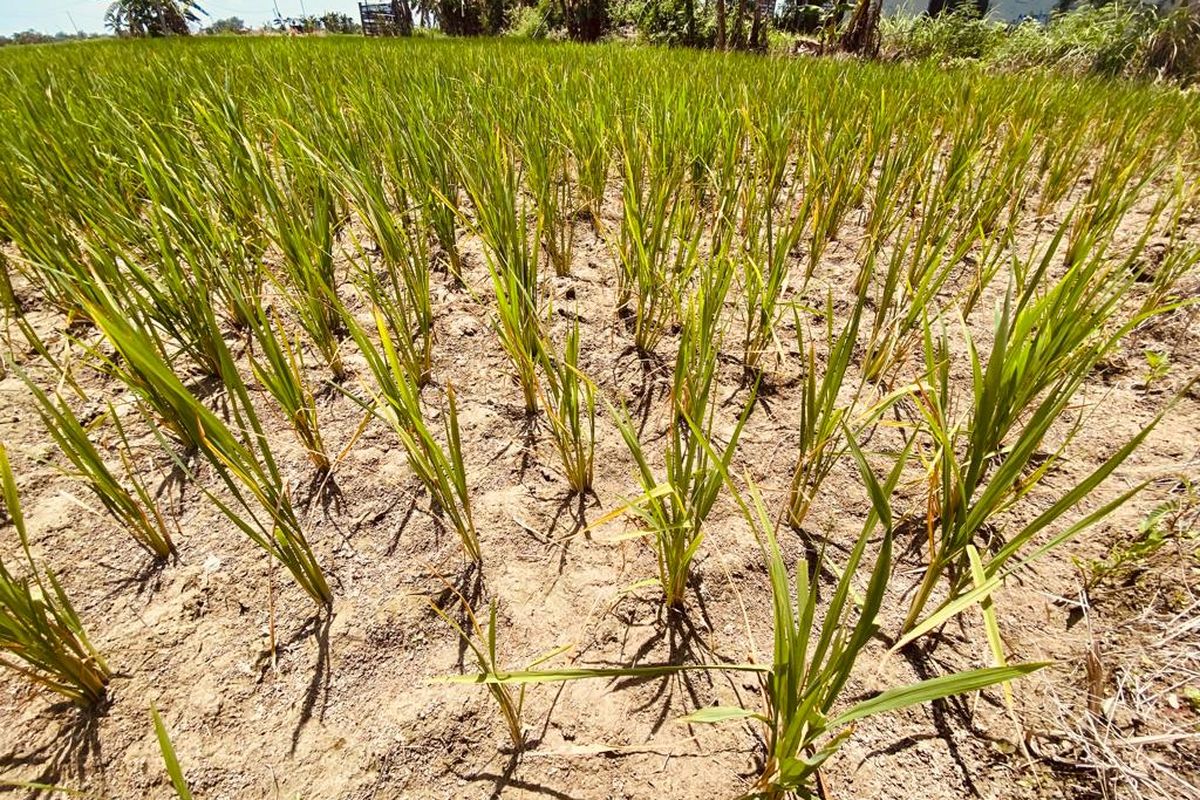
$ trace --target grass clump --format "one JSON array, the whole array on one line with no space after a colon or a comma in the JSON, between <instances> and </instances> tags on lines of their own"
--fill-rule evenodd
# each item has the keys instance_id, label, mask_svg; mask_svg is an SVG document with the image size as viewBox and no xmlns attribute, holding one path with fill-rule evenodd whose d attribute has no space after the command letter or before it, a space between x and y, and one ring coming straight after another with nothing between
<instances>
[{"instance_id":1,"label":"grass clump","mask_svg":"<svg viewBox=\"0 0 1200 800\"><path fill-rule=\"evenodd\" d=\"M231 505L209 492L209 496L224 515L257 545L285 566L303 589L318 605L329 606L334 597L305 535L245 385L222 342L219 370L228 392L234 421L233 428L207 407L181 382L144 333L129 325L115 307L89 306L89 316L94 320L121 359L120 371L128 377L144 410L155 419L169 420L184 442L204 456L234 499ZM187 474L189 468L177 458L177 462Z\"/></svg>"},{"instance_id":2,"label":"grass clump","mask_svg":"<svg viewBox=\"0 0 1200 800\"><path fill-rule=\"evenodd\" d=\"M75 470L74 475L84 482L102 504L111 517L143 548L157 559L165 559L175 553L175 548L165 520L133 461L131 450L124 428L114 408L109 404L107 415L115 427L119 442L119 452L125 477L132 487L132 491L113 474L89 433L62 397L57 395L52 399L27 377L26 382L38 404L38 412L46 429Z\"/></svg>"},{"instance_id":3,"label":"grass clump","mask_svg":"<svg viewBox=\"0 0 1200 800\"><path fill-rule=\"evenodd\" d=\"M4 446L0 444L0 487L9 521L17 533L28 569L28 577L20 577L0 561L0 665L14 671L86 709L102 703L112 673L98 651L93 647L69 598L52 572L39 568L33 556L18 495L16 482Z\"/></svg>"}]
</instances>

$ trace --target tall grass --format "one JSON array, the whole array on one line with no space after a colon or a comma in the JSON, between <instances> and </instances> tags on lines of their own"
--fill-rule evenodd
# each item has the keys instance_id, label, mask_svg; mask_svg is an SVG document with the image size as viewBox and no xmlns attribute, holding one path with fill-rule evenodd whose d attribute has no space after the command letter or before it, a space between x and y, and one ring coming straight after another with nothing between
<instances>
[{"instance_id":1,"label":"tall grass","mask_svg":"<svg viewBox=\"0 0 1200 800\"><path fill-rule=\"evenodd\" d=\"M896 16L883 23L884 49L898 57L941 61L971 59L1008 70L1033 67L1046 67L1068 73L1151 78L1168 77L1191 83L1200 75L1200 45L1196 44L1200 23L1189 5L1160 6L1121 0L1109 3L1082 3L1066 11L1060 8L1045 22L1032 19L1010 26L998 20L980 18L975 8L968 5L949 13L932 16Z\"/></svg>"}]
</instances>

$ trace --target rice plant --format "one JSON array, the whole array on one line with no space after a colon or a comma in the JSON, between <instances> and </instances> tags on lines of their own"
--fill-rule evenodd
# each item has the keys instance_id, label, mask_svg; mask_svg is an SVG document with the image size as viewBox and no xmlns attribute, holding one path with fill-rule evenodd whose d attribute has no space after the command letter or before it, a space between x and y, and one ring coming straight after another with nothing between
<instances>
[{"instance_id":1,"label":"rice plant","mask_svg":"<svg viewBox=\"0 0 1200 800\"><path fill-rule=\"evenodd\" d=\"M739 258L745 325L743 337L742 357L743 363L750 374L758 374L763 357L772 351L779 352L776 340L776 327L787 311L783 299L788 287L792 252L801 239L806 223L802 210L783 223L782 230L776 230L774 203L766 206L759 220L755 221L746 237L748 244L746 253Z\"/></svg>"},{"instance_id":2,"label":"rice plant","mask_svg":"<svg viewBox=\"0 0 1200 800\"><path fill-rule=\"evenodd\" d=\"M669 422L664 456L665 478L658 480L632 420L624 409L612 409L619 429L635 461L643 493L629 508L645 527L644 534L652 539L658 567L658 579L667 605L678 608L683 606L691 572L691 565L703 538L703 525L716 500L742 430L753 403L748 402L723 448L714 441L717 400L713 393L718 350L722 332L720 314L731 277L730 265L717 263L707 269L704 283L695 292L683 327L675 365Z\"/></svg>"},{"instance_id":3,"label":"rice plant","mask_svg":"<svg viewBox=\"0 0 1200 800\"><path fill-rule=\"evenodd\" d=\"M429 277L432 260L427 236L421 227L419 209L412 198L409 178L394 178L390 193L380 179L362 171L352 171L345 179L355 210L367 229L382 263L382 270L376 268L360 243L354 262L353 280L360 292L389 322L394 343L413 380L422 387L431 377L433 346L433 313Z\"/></svg>"},{"instance_id":4,"label":"rice plant","mask_svg":"<svg viewBox=\"0 0 1200 800\"><path fill-rule=\"evenodd\" d=\"M616 249L620 266L618 310L630 320L636 349L642 355L649 355L682 311L683 293L698 265L700 244L704 227L699 212L683 193L684 169L678 159L666 156L647 146L642 139L650 134L635 128L621 134L619 141L622 158L622 220Z\"/></svg>"},{"instance_id":5,"label":"rice plant","mask_svg":"<svg viewBox=\"0 0 1200 800\"><path fill-rule=\"evenodd\" d=\"M550 112L557 110L542 107L540 103L526 110L524 118L517 124L521 134L521 148L524 158L525 175L536 205L536 227L543 249L556 275L563 276L570 274L574 243L573 210L572 206L573 198L569 176L570 166L567 147L561 140Z\"/></svg>"},{"instance_id":6,"label":"rice plant","mask_svg":"<svg viewBox=\"0 0 1200 800\"><path fill-rule=\"evenodd\" d=\"M497 656L498 622L496 600L490 603L486 627L480 624L477 614L461 593L449 586L466 620L462 623L447 610L430 601L433 611L452 627L470 653L479 671L440 679L448 683L485 685L495 701L507 729L515 752L522 752L527 745L523 720L523 712L527 686L538 684L551 684L594 679L639 679L665 677L684 672L720 671L758 673L764 668L754 664L664 664L608 667L562 667L542 668L541 665L570 650L571 644L558 646L538 656L522 669L507 669Z\"/></svg>"},{"instance_id":7,"label":"rice plant","mask_svg":"<svg viewBox=\"0 0 1200 800\"><path fill-rule=\"evenodd\" d=\"M192 795L188 784L185 778L173 745L166 727L155 705L151 703L150 709L156 735L167 772L178 800L192 800Z\"/></svg>"},{"instance_id":8,"label":"rice plant","mask_svg":"<svg viewBox=\"0 0 1200 800\"><path fill-rule=\"evenodd\" d=\"M458 633L484 676L499 676L505 673L497 657L497 602L491 601L486 629L481 625L470 605L462 595L453 591L466 618L465 628L449 613L430 600L431 608ZM503 681L486 683L487 689L497 704L504 720L514 749L519 752L525 748L525 733L522 719L525 697L526 683L515 687ZM541 663L562 651L556 650L530 664L526 670L533 670Z\"/></svg>"},{"instance_id":9,"label":"rice plant","mask_svg":"<svg viewBox=\"0 0 1200 800\"><path fill-rule=\"evenodd\" d=\"M577 317L568 332L562 356L556 357L543 350L543 368L546 374L546 396L543 405L550 424L550 431L569 485L573 493L584 495L591 490L594 473L595 427L595 389L592 383L579 369L579 327Z\"/></svg>"},{"instance_id":10,"label":"rice plant","mask_svg":"<svg viewBox=\"0 0 1200 800\"><path fill-rule=\"evenodd\" d=\"M343 380L345 373L341 351L344 328L334 257L334 248L340 213L331 178L315 165L305 164L311 157L302 147L286 150L294 172L286 189L278 185L274 176L267 173L261 177L264 204L273 242L283 254L281 271L272 274L281 294L288 302L300 324L324 359L335 380Z\"/></svg>"},{"instance_id":11,"label":"rice plant","mask_svg":"<svg viewBox=\"0 0 1200 800\"><path fill-rule=\"evenodd\" d=\"M164 559L174 554L175 548L165 520L150 490L138 473L125 430L115 409L109 404L107 417L101 416L93 425L110 419L118 437L122 470L132 491L113 474L89 432L60 395L52 398L26 376L22 375L36 401L43 425L75 470L75 475L86 484L115 522L154 558Z\"/></svg>"},{"instance_id":12,"label":"rice plant","mask_svg":"<svg viewBox=\"0 0 1200 800\"><path fill-rule=\"evenodd\" d=\"M1027 293L1014 305L1010 293L997 313L994 347L985 364L967 335L974 392L969 420L957 422L952 415L949 350L945 330L937 340L928 326L925 337L925 358L929 385L917 390L917 406L932 442L925 460L930 489L926 519L930 555L924 578L911 603L904 629L916 626L940 577L950 575L950 603L959 596L971 578L968 547L973 545L981 552L994 552L980 541L994 516L1036 488L1074 436L1075 428L1068 431L1062 443L1045 457L1040 454L1053 424L1059 420L1098 358L1118 341L1133 322L1105 335L1097 335L1114 301L1110 287L1096 287L1094 279L1079 280L1080 264L1040 298ZM1041 531L1052 525L1087 496L1131 454L1155 426L1152 422L1017 533L1011 533L987 563L986 573L991 577ZM1089 525L1104 515L1089 514L1084 522ZM1071 535L1084 528L1078 522L1068 529Z\"/></svg>"},{"instance_id":13,"label":"rice plant","mask_svg":"<svg viewBox=\"0 0 1200 800\"><path fill-rule=\"evenodd\" d=\"M18 495L16 483L4 445L0 444L0 487L9 521L17 533L28 570L28 576L21 577L0 560L0 666L7 668L85 708L92 707L102 702L112 673L102 657L90 642L82 624L67 595L52 572L40 568L33 556Z\"/></svg>"},{"instance_id":14,"label":"rice plant","mask_svg":"<svg viewBox=\"0 0 1200 800\"><path fill-rule=\"evenodd\" d=\"M242 232L232 232L206 200L193 189L194 179L185 166L202 160L195 143L175 130L149 127L142 123L135 129L137 138L145 142L137 164L147 195L147 234L143 238L144 259L131 258L123 236L99 235L113 226L96 229L88 249L116 266L107 273L109 292L121 291L124 307L142 306L144 316L161 327L168 337L208 376L218 375L222 334L218 305L213 302L214 296L222 297L234 320L242 321L234 306L243 291L254 291L254 286L236 288L240 259L233 252L229 244L241 241Z\"/></svg>"},{"instance_id":15,"label":"rice plant","mask_svg":"<svg viewBox=\"0 0 1200 800\"><path fill-rule=\"evenodd\" d=\"M525 210L519 199L519 183L511 144L496 131L481 143L477 152L461 168L465 185L476 211L478 232L487 246L488 262L496 303L495 327L503 347L513 363L527 415L536 413L539 390L538 367L544 338L538 275L539 238L528 234L525 224Z\"/></svg>"},{"instance_id":16,"label":"rice plant","mask_svg":"<svg viewBox=\"0 0 1200 800\"><path fill-rule=\"evenodd\" d=\"M330 467L330 461L321 433L317 412L317 402L306 376L302 348L299 341L290 336L278 315L270 314L260 306L245 316L251 335L261 354L250 356L251 368L256 378L276 401L287 418L298 441L317 470L324 471Z\"/></svg>"},{"instance_id":17,"label":"rice plant","mask_svg":"<svg viewBox=\"0 0 1200 800\"><path fill-rule=\"evenodd\" d=\"M595 229L600 230L601 211L608 180L611 157L609 125L611 118L607 105L611 99L594 81L584 86L572 85L571 90L579 93L571 98L575 101L569 105L570 112L563 115L562 122L575 170L575 178L578 189L580 211L590 219Z\"/></svg>"},{"instance_id":18,"label":"rice plant","mask_svg":"<svg viewBox=\"0 0 1200 800\"><path fill-rule=\"evenodd\" d=\"M801 383L798 455L792 474L789 491L787 520L790 526L798 530L802 527L817 493L842 453L839 442L847 415L851 414L861 388L861 381L853 397L844 404L839 403L839 392L846 383L858 335L858 329L863 310L863 302L856 304L845 327L835 335L833 329L833 305L830 297L825 310L826 337L829 347L825 369L819 380L813 341L808 344L806 369ZM804 354L803 328L797 313L796 326L800 350Z\"/></svg>"},{"instance_id":19,"label":"rice plant","mask_svg":"<svg viewBox=\"0 0 1200 800\"><path fill-rule=\"evenodd\" d=\"M963 218L972 218L968 208L939 203L937 190L930 183L923 192L921 201L941 209L904 224L897 233L898 238L883 270L878 270L878 261L869 258L859 278L858 292L862 292L877 275L881 276L867 347L864 369L868 380L886 383L890 374L900 368L913 350L920 347L923 322L931 309L942 307L939 298L951 277L975 244L973 235L962 235L959 228ZM993 256L999 258L1003 251L993 247ZM965 293L975 291L975 286L968 286Z\"/></svg>"},{"instance_id":20,"label":"rice plant","mask_svg":"<svg viewBox=\"0 0 1200 800\"><path fill-rule=\"evenodd\" d=\"M7 258L0 252L0 308L4 313L6 321L11 316L15 316L20 313L20 304L12 284L12 268Z\"/></svg>"},{"instance_id":21,"label":"rice plant","mask_svg":"<svg viewBox=\"0 0 1200 800\"><path fill-rule=\"evenodd\" d=\"M89 314L121 358L127 373L138 377L132 386L146 411L157 419L169 419L181 428L177 432L206 458L234 499L232 506L209 492L209 497L224 515L257 545L284 565L303 589L320 606L332 604L332 592L306 538L246 388L227 349L221 348L218 368L229 394L236 429L229 426L188 390L143 334L131 327L113 307L89 306ZM175 460L186 472L190 472L179 458Z\"/></svg>"},{"instance_id":22,"label":"rice plant","mask_svg":"<svg viewBox=\"0 0 1200 800\"><path fill-rule=\"evenodd\" d=\"M1046 666L1035 663L970 670L893 688L834 712L857 663L879 628L878 620L892 568L892 519L889 497L902 472L903 461L899 461L881 486L855 444L850 444L872 501L872 509L846 560L826 608L820 602L821 588L814 576L822 575L823 552L814 563L801 562L796 570L793 590L769 515L756 488L751 484L748 501L738 497L740 507L758 536L766 558L772 593L774 627L773 652L767 671L761 675L763 709L715 706L703 708L683 718L685 722L710 723L753 718L763 725L766 754L763 769L747 796L769 798L817 796L817 771L852 735L857 720L1010 681ZM852 583L876 526L885 529L864 593L858 597Z\"/></svg>"},{"instance_id":23,"label":"rice plant","mask_svg":"<svg viewBox=\"0 0 1200 800\"><path fill-rule=\"evenodd\" d=\"M351 322L351 332L375 378L378 394L369 401L359 401L390 424L406 450L409 465L436 505L439 513L448 520L460 538L466 555L475 563L481 563L482 557L473 516L459 429L455 391L451 385L446 385L446 408L442 416L444 444L435 437L426 422L419 389L405 370L382 314L375 312L376 324L380 345L376 346L357 323Z\"/></svg>"},{"instance_id":24,"label":"rice plant","mask_svg":"<svg viewBox=\"0 0 1200 800\"><path fill-rule=\"evenodd\" d=\"M192 97L190 108L195 114L195 131L203 154L199 178L202 190L214 205L208 216L212 221L204 233L212 243L216 262L220 264L213 287L224 305L226 317L236 326L245 327L248 323L245 311L253 300L262 296L265 279L262 261L269 239L262 217L262 193L259 185L263 160L248 119L249 104L213 85L211 95Z\"/></svg>"},{"instance_id":25,"label":"rice plant","mask_svg":"<svg viewBox=\"0 0 1200 800\"><path fill-rule=\"evenodd\" d=\"M461 260L457 237L459 210L460 181L449 141L436 130L446 122L429 118L441 100L428 107L419 108L416 114L405 119L405 123L398 126L400 133L388 163L392 172L393 180L405 182L418 209L418 215L427 229L431 230L452 275L458 280L462 279Z\"/></svg>"}]
</instances>

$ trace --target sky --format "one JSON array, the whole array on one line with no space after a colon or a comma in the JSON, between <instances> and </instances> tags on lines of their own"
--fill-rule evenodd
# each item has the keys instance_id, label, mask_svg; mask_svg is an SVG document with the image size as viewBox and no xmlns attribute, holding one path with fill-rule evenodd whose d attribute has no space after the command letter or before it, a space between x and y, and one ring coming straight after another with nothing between
<instances>
[{"instance_id":1,"label":"sky","mask_svg":"<svg viewBox=\"0 0 1200 800\"><path fill-rule=\"evenodd\" d=\"M0 0L0 35L32 29L51 34L61 31L72 32L76 29L96 33L104 31L103 18L111 0ZM202 22L235 16L241 17L249 26L256 27L269 22L276 16L274 5L283 17L298 17L306 13L319 15L329 11L345 13L357 19L358 15L357 0L198 0L199 5L208 12L207 17L202 17Z\"/></svg>"}]
</instances>

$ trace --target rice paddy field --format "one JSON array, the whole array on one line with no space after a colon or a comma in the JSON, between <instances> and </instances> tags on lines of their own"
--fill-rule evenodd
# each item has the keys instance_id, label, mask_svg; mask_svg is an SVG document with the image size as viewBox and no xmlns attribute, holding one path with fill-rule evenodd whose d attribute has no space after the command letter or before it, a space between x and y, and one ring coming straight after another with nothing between
<instances>
[{"instance_id":1,"label":"rice paddy field","mask_svg":"<svg viewBox=\"0 0 1200 800\"><path fill-rule=\"evenodd\" d=\"M819 59L775 59L622 46L344 38L83 43L0 51L0 485L0 794L110 798L1030 798L1200 798L1200 398L1193 380L1200 369L1200 95L1164 86Z\"/></svg>"}]
</instances>

